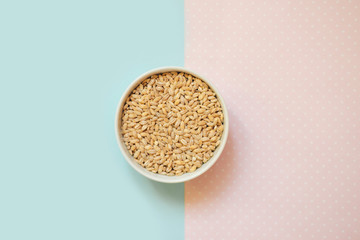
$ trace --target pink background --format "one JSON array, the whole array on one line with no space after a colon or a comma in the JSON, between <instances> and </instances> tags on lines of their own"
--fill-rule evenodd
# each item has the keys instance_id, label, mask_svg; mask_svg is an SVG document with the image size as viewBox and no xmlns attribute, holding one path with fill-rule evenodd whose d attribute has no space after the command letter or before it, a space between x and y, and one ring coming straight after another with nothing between
<instances>
[{"instance_id":1,"label":"pink background","mask_svg":"<svg viewBox=\"0 0 360 240\"><path fill-rule=\"evenodd\" d=\"M230 132L227 145L217 164L204 175L185 184L185 239L360 239L360 54L360 1L235 1L216 1L186 0L185 8L186 30L186 55L185 66L209 78L221 92L228 107L230 119Z\"/></svg>"}]
</instances>

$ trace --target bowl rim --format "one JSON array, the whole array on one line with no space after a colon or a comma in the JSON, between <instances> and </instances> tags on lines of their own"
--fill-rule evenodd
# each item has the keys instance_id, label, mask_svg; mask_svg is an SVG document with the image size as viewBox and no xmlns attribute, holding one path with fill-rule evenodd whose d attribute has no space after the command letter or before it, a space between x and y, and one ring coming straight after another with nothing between
<instances>
[{"instance_id":1,"label":"bowl rim","mask_svg":"<svg viewBox=\"0 0 360 240\"><path fill-rule=\"evenodd\" d=\"M220 156L226 144L228 136L229 128L229 121L228 112L226 107L225 102L217 88L206 78L197 73L193 71L183 67L173 66L165 66L152 69L142 74L135 79L127 88L123 93L117 106L115 118L115 133L118 145L125 159L137 172L146 177L150 179L158 182L167 183L176 183L185 182L193 179L201 175L213 166ZM224 128L222 136L220 145L216 149L213 156L204 164L193 172L191 173L185 173L180 176L172 176L162 175L148 171L145 168L138 164L128 151L121 137L120 124L121 117L119 117L122 113L122 109L124 105L125 101L132 91L144 80L151 75L156 74L167 72L171 72L173 71L182 72L190 74L200 79L206 83L215 93L221 105L223 111L224 117Z\"/></svg>"}]
</instances>

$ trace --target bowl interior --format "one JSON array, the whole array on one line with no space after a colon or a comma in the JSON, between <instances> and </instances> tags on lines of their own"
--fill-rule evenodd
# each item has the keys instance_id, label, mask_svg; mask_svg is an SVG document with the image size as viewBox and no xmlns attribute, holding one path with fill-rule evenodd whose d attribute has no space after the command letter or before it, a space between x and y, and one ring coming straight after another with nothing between
<instances>
[{"instance_id":1,"label":"bowl interior","mask_svg":"<svg viewBox=\"0 0 360 240\"><path fill-rule=\"evenodd\" d=\"M118 105L115 122L115 128L117 140L121 151L128 162L135 170L146 177L156 181L167 183L173 183L184 182L192 179L202 174L210 168L216 161L220 155L224 148L225 144L227 140L229 124L228 121L228 115L226 107L223 99L216 88L208 81L204 78L193 72L183 68L179 67L164 67L162 68L158 68L145 73L136 79L128 88L124 93ZM222 136L220 145L215 149L214 154L207 162L193 172L191 173L185 173L180 176L168 176L154 173L147 170L137 163L133 157L128 151L124 143L120 129L121 123L121 117L124 104L127 98L131 93L133 89L137 87L141 82L153 74L157 74L171 71L184 72L190 74L199 78L209 85L210 88L214 91L218 98L223 110L224 118L224 128Z\"/></svg>"}]
</instances>

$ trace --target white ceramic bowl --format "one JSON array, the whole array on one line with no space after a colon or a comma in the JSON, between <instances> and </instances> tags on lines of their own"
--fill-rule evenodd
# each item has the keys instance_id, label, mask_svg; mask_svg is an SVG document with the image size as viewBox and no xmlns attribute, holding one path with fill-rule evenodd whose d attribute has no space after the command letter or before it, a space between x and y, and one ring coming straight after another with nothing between
<instances>
[{"instance_id":1,"label":"white ceramic bowl","mask_svg":"<svg viewBox=\"0 0 360 240\"><path fill-rule=\"evenodd\" d=\"M199 176L208 170L216 162L220 155L223 150L227 140L229 128L228 112L226 108L225 103L218 90L212 85L210 81L196 73L187 69L180 67L161 67L149 71L139 76L136 80L131 83L122 96L119 102L116 113L115 124L115 131L118 144L122 153L129 164L138 172L144 176L148 178L159 182L170 183L175 183L184 182L195 178ZM222 136L220 145L216 148L214 154L208 161L195 171L191 173L186 173L180 176L169 176L153 173L147 170L140 165L135 161L133 157L128 151L125 145L120 131L121 121L121 117L125 101L132 91L134 89L144 80L153 74L157 74L171 71L184 72L190 74L199 78L208 84L211 88L216 94L219 100L223 110L224 118L224 128Z\"/></svg>"}]
</instances>

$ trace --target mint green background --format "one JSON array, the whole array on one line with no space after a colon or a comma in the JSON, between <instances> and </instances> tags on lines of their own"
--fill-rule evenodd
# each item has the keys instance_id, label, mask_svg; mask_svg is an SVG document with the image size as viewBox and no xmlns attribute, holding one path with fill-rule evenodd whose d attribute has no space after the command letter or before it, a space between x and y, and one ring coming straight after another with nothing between
<instances>
[{"instance_id":1,"label":"mint green background","mask_svg":"<svg viewBox=\"0 0 360 240\"><path fill-rule=\"evenodd\" d=\"M184 65L184 24L183 2L179 0L131 1L0 1L0 157L0 239L167 239L184 239L184 184L168 185L154 182L139 175L124 160L116 143L114 131L114 120L117 103L125 89L135 77L152 68L167 65Z\"/></svg>"}]
</instances>

